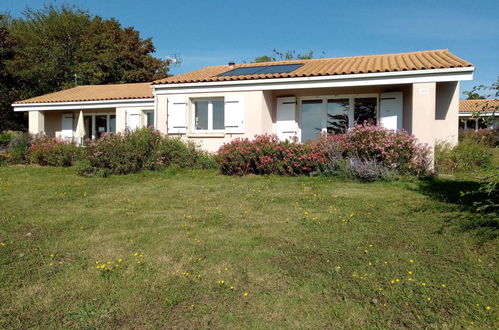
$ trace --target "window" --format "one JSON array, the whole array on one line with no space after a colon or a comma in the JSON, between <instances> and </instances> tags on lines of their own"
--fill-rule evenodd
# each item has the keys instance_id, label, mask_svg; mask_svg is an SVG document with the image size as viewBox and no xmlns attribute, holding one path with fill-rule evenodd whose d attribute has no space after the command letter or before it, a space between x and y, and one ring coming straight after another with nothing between
<instances>
[{"instance_id":1,"label":"window","mask_svg":"<svg viewBox=\"0 0 499 330\"><path fill-rule=\"evenodd\" d=\"M154 127L154 111L152 110L146 110L148 111L143 111L145 118L144 126L147 127Z\"/></svg>"},{"instance_id":2,"label":"window","mask_svg":"<svg viewBox=\"0 0 499 330\"><path fill-rule=\"evenodd\" d=\"M193 100L194 112L194 121L193 125L194 131L212 131L216 130L220 131L225 129L225 105L223 99L211 99L207 100Z\"/></svg>"}]
</instances>

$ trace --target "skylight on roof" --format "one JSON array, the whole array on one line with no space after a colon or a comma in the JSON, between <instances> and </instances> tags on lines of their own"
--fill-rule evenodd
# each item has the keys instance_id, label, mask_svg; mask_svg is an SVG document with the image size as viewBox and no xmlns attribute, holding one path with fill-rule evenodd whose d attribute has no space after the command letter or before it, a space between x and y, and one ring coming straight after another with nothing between
<instances>
[{"instance_id":1,"label":"skylight on roof","mask_svg":"<svg viewBox=\"0 0 499 330\"><path fill-rule=\"evenodd\" d=\"M238 68L216 75L221 77L226 76L252 75L259 74L287 73L288 73L297 69L304 64L281 64L279 65L270 65L262 66L246 67Z\"/></svg>"}]
</instances>

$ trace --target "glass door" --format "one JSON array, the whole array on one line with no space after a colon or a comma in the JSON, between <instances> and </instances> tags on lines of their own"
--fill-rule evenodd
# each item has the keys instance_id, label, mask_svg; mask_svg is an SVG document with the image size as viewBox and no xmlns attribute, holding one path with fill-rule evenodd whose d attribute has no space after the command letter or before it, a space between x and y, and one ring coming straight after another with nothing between
<instances>
[{"instance_id":1,"label":"glass door","mask_svg":"<svg viewBox=\"0 0 499 330\"><path fill-rule=\"evenodd\" d=\"M322 130L325 126L326 118L324 112L323 100L319 99L320 100L303 100L301 104L301 142L305 142L309 140L313 140L318 138L322 132Z\"/></svg>"},{"instance_id":2,"label":"glass door","mask_svg":"<svg viewBox=\"0 0 499 330\"><path fill-rule=\"evenodd\" d=\"M377 114L377 98L373 97L367 98L355 98L354 103L354 120L356 125L376 125L377 121L376 122Z\"/></svg>"},{"instance_id":3,"label":"glass door","mask_svg":"<svg viewBox=\"0 0 499 330\"><path fill-rule=\"evenodd\" d=\"M107 119L108 115L96 115L95 118L95 122L96 138L101 138L104 133L108 132L108 130L107 123L108 125Z\"/></svg>"},{"instance_id":4,"label":"glass door","mask_svg":"<svg viewBox=\"0 0 499 330\"><path fill-rule=\"evenodd\" d=\"M93 118L90 114L90 116L87 115L83 117L84 119L84 123L85 139L92 139L93 137Z\"/></svg>"},{"instance_id":5,"label":"glass door","mask_svg":"<svg viewBox=\"0 0 499 330\"><path fill-rule=\"evenodd\" d=\"M345 133L349 126L349 98L343 99L327 99L327 134L338 134Z\"/></svg>"}]
</instances>

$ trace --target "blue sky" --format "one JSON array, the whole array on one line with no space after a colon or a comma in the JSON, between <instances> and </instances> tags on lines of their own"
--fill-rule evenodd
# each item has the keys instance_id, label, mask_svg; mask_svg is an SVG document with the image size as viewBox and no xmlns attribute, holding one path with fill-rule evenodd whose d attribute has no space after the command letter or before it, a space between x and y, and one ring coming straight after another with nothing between
<instances>
[{"instance_id":1,"label":"blue sky","mask_svg":"<svg viewBox=\"0 0 499 330\"><path fill-rule=\"evenodd\" d=\"M64 1L36 0L1 0L0 11L7 11L14 16L20 16L26 6L37 9L47 3L64 4L73 4L106 18L115 17L125 26L133 26L140 31L142 37L152 37L157 50L155 56L163 58L168 55L181 54L184 61L183 66L171 73L185 73L205 66L224 64L230 61L238 62L251 61L257 56L271 54L273 47L283 51L293 49L302 54L312 49L318 57L323 51L326 57L349 56L448 48L454 54L471 62L477 67L474 82L463 82L461 90L468 90L479 84L490 84L496 81L499 74L499 1L425 0L371 1L269 0L238 1L234 0L145 0L139 1L117 0L68 0Z\"/></svg>"}]
</instances>

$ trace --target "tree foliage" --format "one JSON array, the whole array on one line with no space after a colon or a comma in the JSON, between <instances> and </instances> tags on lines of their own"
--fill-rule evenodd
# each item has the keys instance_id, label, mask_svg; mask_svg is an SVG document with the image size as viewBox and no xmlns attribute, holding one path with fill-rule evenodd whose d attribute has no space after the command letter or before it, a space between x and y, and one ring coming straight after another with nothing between
<instances>
[{"instance_id":1,"label":"tree foliage","mask_svg":"<svg viewBox=\"0 0 499 330\"><path fill-rule=\"evenodd\" d=\"M311 51L311 50L304 54L297 53L295 50L290 50L284 51L282 52L276 49L273 49L272 55L265 55L257 57L254 60L255 63L267 62L287 60L293 60L312 59L314 55L313 51ZM324 52L321 53L324 55Z\"/></svg>"},{"instance_id":2,"label":"tree foliage","mask_svg":"<svg viewBox=\"0 0 499 330\"><path fill-rule=\"evenodd\" d=\"M167 63L152 56L156 48L150 38L141 38L139 32L132 27L124 27L115 19L104 19L98 16L91 15L88 11L68 6L57 7L48 6L41 10L26 9L20 18L3 17L0 22L0 71L2 75L0 79L0 131L9 128L19 128L11 121L15 118L9 105L14 101L48 93L75 86L75 80L78 85L141 82L150 81L167 76L168 68Z\"/></svg>"}]
</instances>

